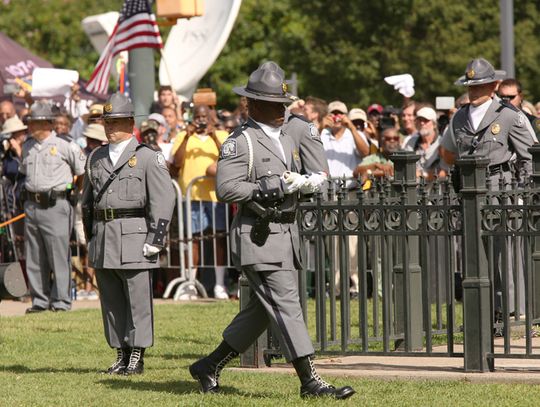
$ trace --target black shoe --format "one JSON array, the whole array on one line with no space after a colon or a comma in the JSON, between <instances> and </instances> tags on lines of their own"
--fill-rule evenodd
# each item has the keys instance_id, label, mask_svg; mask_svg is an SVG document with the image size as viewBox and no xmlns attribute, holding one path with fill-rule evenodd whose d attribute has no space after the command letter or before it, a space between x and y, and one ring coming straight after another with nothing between
<instances>
[{"instance_id":1,"label":"black shoe","mask_svg":"<svg viewBox=\"0 0 540 407\"><path fill-rule=\"evenodd\" d=\"M37 306L33 306L31 307L26 309L25 313L27 314L38 313L46 311L47 309Z\"/></svg>"},{"instance_id":2,"label":"black shoe","mask_svg":"<svg viewBox=\"0 0 540 407\"><path fill-rule=\"evenodd\" d=\"M50 309L52 312L64 312L68 311L68 309L62 308L57 308L53 306L51 306Z\"/></svg>"},{"instance_id":3,"label":"black shoe","mask_svg":"<svg viewBox=\"0 0 540 407\"><path fill-rule=\"evenodd\" d=\"M317 373L312 360L309 356L306 356L293 360L293 365L302 383L300 391L301 397L332 397L338 399L345 399L355 394L355 390L352 387L348 386L337 388L325 382Z\"/></svg>"},{"instance_id":4,"label":"black shoe","mask_svg":"<svg viewBox=\"0 0 540 407\"><path fill-rule=\"evenodd\" d=\"M224 341L222 343L208 356L197 361L189 367L189 371L192 377L200 383L202 393L214 393L219 392L219 378L222 370L229 361L239 354Z\"/></svg>"},{"instance_id":5,"label":"black shoe","mask_svg":"<svg viewBox=\"0 0 540 407\"><path fill-rule=\"evenodd\" d=\"M133 347L129 359L129 363L122 374L126 375L136 375L144 373L144 354L145 348Z\"/></svg>"},{"instance_id":6,"label":"black shoe","mask_svg":"<svg viewBox=\"0 0 540 407\"><path fill-rule=\"evenodd\" d=\"M130 352L129 348L117 348L117 358L113 364L104 372L111 375L116 374L120 374L118 375L124 374L125 370L129 363L130 356Z\"/></svg>"}]
</instances>

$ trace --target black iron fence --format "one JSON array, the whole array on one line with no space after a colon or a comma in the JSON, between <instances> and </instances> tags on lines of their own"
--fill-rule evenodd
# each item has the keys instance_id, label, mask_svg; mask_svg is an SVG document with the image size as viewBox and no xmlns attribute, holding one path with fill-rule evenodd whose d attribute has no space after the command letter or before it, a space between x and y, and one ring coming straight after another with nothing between
<instances>
[{"instance_id":1,"label":"black iron fence","mask_svg":"<svg viewBox=\"0 0 540 407\"><path fill-rule=\"evenodd\" d=\"M531 148L534 161L533 174L527 179L494 185L487 173L488 161L471 155L458 161L463 187L457 195L448 181L425 182L416 178L416 155L402 151L393 155L395 173L392 179L374 180L370 189L352 188L344 182L331 184L328 191L300 204L299 221L304 250L304 269L299 272L300 295L307 323L312 331L316 347L323 353L379 355L407 355L463 357L466 371L483 371L493 369L495 357L540 358L540 349L534 345L535 325L540 322L540 182L540 146ZM268 355L279 353L279 347L274 344L264 352ZM315 300L314 310L307 298L311 295Z\"/></svg>"}]
</instances>

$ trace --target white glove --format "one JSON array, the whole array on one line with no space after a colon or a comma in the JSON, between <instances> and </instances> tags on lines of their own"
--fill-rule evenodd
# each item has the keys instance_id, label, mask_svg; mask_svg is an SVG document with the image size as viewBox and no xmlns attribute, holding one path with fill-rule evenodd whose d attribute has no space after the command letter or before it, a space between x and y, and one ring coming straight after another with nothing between
<instances>
[{"instance_id":1,"label":"white glove","mask_svg":"<svg viewBox=\"0 0 540 407\"><path fill-rule=\"evenodd\" d=\"M145 243L142 250L143 252L143 256L148 257L150 257L160 252L161 250L161 248Z\"/></svg>"},{"instance_id":2,"label":"white glove","mask_svg":"<svg viewBox=\"0 0 540 407\"><path fill-rule=\"evenodd\" d=\"M307 180L307 176L302 175L298 173L289 171L285 171L281 177L282 184L283 186L283 190L285 194L291 194L297 191L304 185Z\"/></svg>"},{"instance_id":3,"label":"white glove","mask_svg":"<svg viewBox=\"0 0 540 407\"><path fill-rule=\"evenodd\" d=\"M320 173L314 173L309 176L304 184L300 189L301 194L311 194L320 191L321 186L323 185L326 180L326 177Z\"/></svg>"}]
</instances>

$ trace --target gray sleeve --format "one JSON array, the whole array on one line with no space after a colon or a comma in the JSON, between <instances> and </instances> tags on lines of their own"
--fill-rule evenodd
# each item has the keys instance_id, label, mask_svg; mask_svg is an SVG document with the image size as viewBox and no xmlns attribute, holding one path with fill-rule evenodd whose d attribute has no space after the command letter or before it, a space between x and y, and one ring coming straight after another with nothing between
<instances>
[{"instance_id":1,"label":"gray sleeve","mask_svg":"<svg viewBox=\"0 0 540 407\"><path fill-rule=\"evenodd\" d=\"M252 199L254 192L259 190L258 184L250 181L248 178L248 171L249 155L247 143L243 135L232 135L225 141L221 147L220 157L217 165L216 192L218 199L227 203L248 201Z\"/></svg>"},{"instance_id":2,"label":"gray sleeve","mask_svg":"<svg viewBox=\"0 0 540 407\"><path fill-rule=\"evenodd\" d=\"M452 117L449 124L445 130L442 136L440 144L443 148L453 153L457 154L458 150L454 134L453 127L453 121L454 117Z\"/></svg>"},{"instance_id":3,"label":"gray sleeve","mask_svg":"<svg viewBox=\"0 0 540 407\"><path fill-rule=\"evenodd\" d=\"M165 158L161 152L151 152L149 151L145 153L145 158L147 162L146 169L146 185L147 197L146 201L147 215L149 223L149 230L146 239L146 243L162 248L165 244L165 239L172 216L175 205L175 193Z\"/></svg>"},{"instance_id":4,"label":"gray sleeve","mask_svg":"<svg viewBox=\"0 0 540 407\"><path fill-rule=\"evenodd\" d=\"M528 150L534 143L534 133L528 120L522 112L518 112L508 135L513 151L516 153L519 163L523 168L527 174L531 174L532 170L532 157Z\"/></svg>"},{"instance_id":5,"label":"gray sleeve","mask_svg":"<svg viewBox=\"0 0 540 407\"><path fill-rule=\"evenodd\" d=\"M311 123L306 123L306 125L302 127L303 131L299 136L299 154L301 159L303 172L309 174L323 172L329 175L329 168L328 163L321 138L320 137L317 128Z\"/></svg>"},{"instance_id":6,"label":"gray sleeve","mask_svg":"<svg viewBox=\"0 0 540 407\"><path fill-rule=\"evenodd\" d=\"M72 169L74 175L80 175L84 174L85 170L86 157L79 145L74 142L70 142L68 146L68 158L69 164Z\"/></svg>"}]
</instances>

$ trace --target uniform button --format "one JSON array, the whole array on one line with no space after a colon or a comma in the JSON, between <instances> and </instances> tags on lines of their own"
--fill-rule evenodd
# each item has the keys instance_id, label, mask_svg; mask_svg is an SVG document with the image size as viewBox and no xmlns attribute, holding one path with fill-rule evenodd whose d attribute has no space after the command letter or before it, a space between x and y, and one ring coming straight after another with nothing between
<instances>
[{"instance_id":1,"label":"uniform button","mask_svg":"<svg viewBox=\"0 0 540 407\"><path fill-rule=\"evenodd\" d=\"M138 227L139 232L141 230L143 229L140 227Z\"/></svg>"},{"instance_id":2,"label":"uniform button","mask_svg":"<svg viewBox=\"0 0 540 407\"><path fill-rule=\"evenodd\" d=\"M267 198L268 196L268 194L264 194L264 197Z\"/></svg>"},{"instance_id":3,"label":"uniform button","mask_svg":"<svg viewBox=\"0 0 540 407\"><path fill-rule=\"evenodd\" d=\"M267 170L269 171L266 173L271 174L272 174L271 170Z\"/></svg>"},{"instance_id":4,"label":"uniform button","mask_svg":"<svg viewBox=\"0 0 540 407\"><path fill-rule=\"evenodd\" d=\"M274 191L273 196L276 196L276 193Z\"/></svg>"},{"instance_id":5,"label":"uniform button","mask_svg":"<svg viewBox=\"0 0 540 407\"><path fill-rule=\"evenodd\" d=\"M113 192L113 191L111 188L108 192L109 194Z\"/></svg>"}]
</instances>

